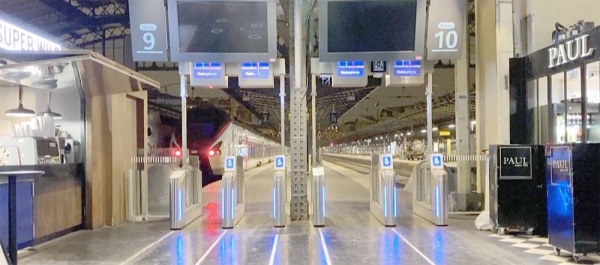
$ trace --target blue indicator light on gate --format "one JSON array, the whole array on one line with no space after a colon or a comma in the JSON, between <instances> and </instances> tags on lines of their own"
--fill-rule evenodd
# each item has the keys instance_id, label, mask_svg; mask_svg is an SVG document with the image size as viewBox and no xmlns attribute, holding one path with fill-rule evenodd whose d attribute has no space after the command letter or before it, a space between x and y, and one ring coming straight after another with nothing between
<instances>
[{"instance_id":1,"label":"blue indicator light on gate","mask_svg":"<svg viewBox=\"0 0 600 265\"><path fill-rule=\"evenodd\" d=\"M221 207L222 209L221 208L222 220L226 219L225 218L225 191L223 188L221 194L222 195L221 202Z\"/></svg>"},{"instance_id":2,"label":"blue indicator light on gate","mask_svg":"<svg viewBox=\"0 0 600 265\"><path fill-rule=\"evenodd\" d=\"M178 213L178 220L182 220L183 211L182 198L182 190L178 190L178 207L177 205Z\"/></svg>"},{"instance_id":3,"label":"blue indicator light on gate","mask_svg":"<svg viewBox=\"0 0 600 265\"><path fill-rule=\"evenodd\" d=\"M322 207L323 217L325 217L325 187L322 187Z\"/></svg>"},{"instance_id":4,"label":"blue indicator light on gate","mask_svg":"<svg viewBox=\"0 0 600 265\"><path fill-rule=\"evenodd\" d=\"M436 187L435 199L436 201L436 217L439 217L440 215L440 208L439 191L439 187Z\"/></svg>"},{"instance_id":5,"label":"blue indicator light on gate","mask_svg":"<svg viewBox=\"0 0 600 265\"><path fill-rule=\"evenodd\" d=\"M273 217L276 218L276 203L277 205L276 198L276 191L274 186L273 191Z\"/></svg>"},{"instance_id":6,"label":"blue indicator light on gate","mask_svg":"<svg viewBox=\"0 0 600 265\"><path fill-rule=\"evenodd\" d=\"M387 217L387 187L384 187L384 216Z\"/></svg>"},{"instance_id":7,"label":"blue indicator light on gate","mask_svg":"<svg viewBox=\"0 0 600 265\"><path fill-rule=\"evenodd\" d=\"M231 207L232 207L231 213L231 217L232 219L234 218L235 210L236 203L234 199L235 193L235 189L232 189L232 193L231 197L232 203Z\"/></svg>"}]
</instances>

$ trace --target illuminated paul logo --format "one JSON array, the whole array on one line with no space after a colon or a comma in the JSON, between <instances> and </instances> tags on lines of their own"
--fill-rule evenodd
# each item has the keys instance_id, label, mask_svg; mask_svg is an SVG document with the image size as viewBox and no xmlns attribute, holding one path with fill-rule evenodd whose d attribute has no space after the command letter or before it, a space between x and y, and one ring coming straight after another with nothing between
<instances>
[{"instance_id":1,"label":"illuminated paul logo","mask_svg":"<svg viewBox=\"0 0 600 265\"><path fill-rule=\"evenodd\" d=\"M527 167L529 164L529 162L526 157L504 157L503 160L503 165L508 165L516 167Z\"/></svg>"},{"instance_id":2,"label":"illuminated paul logo","mask_svg":"<svg viewBox=\"0 0 600 265\"><path fill-rule=\"evenodd\" d=\"M551 163L552 168L555 169L561 169L561 170L565 169L569 169L569 161L567 160L553 160Z\"/></svg>"},{"instance_id":3,"label":"illuminated paul logo","mask_svg":"<svg viewBox=\"0 0 600 265\"><path fill-rule=\"evenodd\" d=\"M548 49L549 60L549 64L548 68L553 68L581 58L590 57L594 52L594 48L589 48L588 43L589 35L584 35L573 40L566 41L565 43L557 45L559 46Z\"/></svg>"}]
</instances>

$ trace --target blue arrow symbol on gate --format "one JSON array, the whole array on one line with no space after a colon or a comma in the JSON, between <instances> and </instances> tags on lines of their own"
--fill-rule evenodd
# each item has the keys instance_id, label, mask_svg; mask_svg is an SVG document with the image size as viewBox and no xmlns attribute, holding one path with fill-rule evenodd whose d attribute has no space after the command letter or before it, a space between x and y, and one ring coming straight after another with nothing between
<instances>
[{"instance_id":1,"label":"blue arrow symbol on gate","mask_svg":"<svg viewBox=\"0 0 600 265\"><path fill-rule=\"evenodd\" d=\"M276 163L277 167L282 167L283 165L283 159L279 158L278 157Z\"/></svg>"}]
</instances>

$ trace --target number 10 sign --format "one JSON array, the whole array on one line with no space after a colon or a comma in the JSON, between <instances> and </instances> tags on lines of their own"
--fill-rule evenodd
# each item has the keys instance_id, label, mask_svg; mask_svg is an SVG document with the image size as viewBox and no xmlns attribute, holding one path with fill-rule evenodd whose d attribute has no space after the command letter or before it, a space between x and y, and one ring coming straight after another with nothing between
<instances>
[{"instance_id":1,"label":"number 10 sign","mask_svg":"<svg viewBox=\"0 0 600 265\"><path fill-rule=\"evenodd\" d=\"M464 41L466 14L466 0L431 0L429 11L428 31L427 42L427 60L453 60L461 58Z\"/></svg>"}]
</instances>

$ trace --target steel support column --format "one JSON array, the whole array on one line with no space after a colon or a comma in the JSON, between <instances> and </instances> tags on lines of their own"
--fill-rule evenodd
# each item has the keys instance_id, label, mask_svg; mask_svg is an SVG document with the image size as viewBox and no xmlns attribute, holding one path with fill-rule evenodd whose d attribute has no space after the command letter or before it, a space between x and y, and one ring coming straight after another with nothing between
<instances>
[{"instance_id":1,"label":"steel support column","mask_svg":"<svg viewBox=\"0 0 600 265\"><path fill-rule=\"evenodd\" d=\"M433 90L432 92L433 83L433 79L432 77L433 73L427 73L426 97L427 105L427 114L426 112L427 120L427 145L426 154L428 155L432 153L433 149L432 125L432 98Z\"/></svg>"},{"instance_id":2,"label":"steel support column","mask_svg":"<svg viewBox=\"0 0 600 265\"><path fill-rule=\"evenodd\" d=\"M294 39L294 62L293 77L294 81L291 93L291 115L290 119L291 129L291 192L290 213L292 221L299 220L308 220L308 205L307 182L308 173L307 170L307 137L306 96L307 90L305 85L304 76L305 61L303 39L303 0L294 0L294 24L294 34L292 35Z\"/></svg>"},{"instance_id":3,"label":"steel support column","mask_svg":"<svg viewBox=\"0 0 600 265\"><path fill-rule=\"evenodd\" d=\"M280 75L280 94L279 92L280 100L280 134L281 150L281 154L285 156L285 75Z\"/></svg>"}]
</instances>

